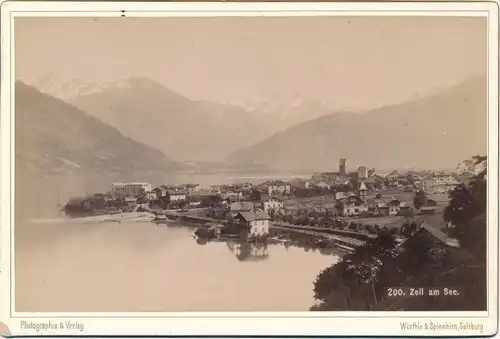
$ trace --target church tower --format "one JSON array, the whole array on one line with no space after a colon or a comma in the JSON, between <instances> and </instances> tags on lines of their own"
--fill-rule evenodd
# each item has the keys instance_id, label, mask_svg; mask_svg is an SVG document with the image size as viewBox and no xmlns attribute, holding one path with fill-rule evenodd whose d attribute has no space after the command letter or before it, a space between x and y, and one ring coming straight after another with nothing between
<instances>
[{"instance_id":1,"label":"church tower","mask_svg":"<svg viewBox=\"0 0 500 339\"><path fill-rule=\"evenodd\" d=\"M359 197L364 201L366 200L367 189L366 185L362 182L361 182L358 189L359 193Z\"/></svg>"},{"instance_id":2,"label":"church tower","mask_svg":"<svg viewBox=\"0 0 500 339\"><path fill-rule=\"evenodd\" d=\"M345 176L347 172L346 169L346 160L345 158L341 158L339 162L339 172L341 176Z\"/></svg>"}]
</instances>

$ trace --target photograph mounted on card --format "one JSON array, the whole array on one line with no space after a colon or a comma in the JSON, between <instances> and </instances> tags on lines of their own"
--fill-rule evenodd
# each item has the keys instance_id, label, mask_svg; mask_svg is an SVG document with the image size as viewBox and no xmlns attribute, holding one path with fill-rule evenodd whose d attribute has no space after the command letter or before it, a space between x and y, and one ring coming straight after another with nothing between
<instances>
[{"instance_id":1,"label":"photograph mounted on card","mask_svg":"<svg viewBox=\"0 0 500 339\"><path fill-rule=\"evenodd\" d=\"M410 335L468 336L496 334L498 309L498 9L493 3L131 3L8 2L2 3L1 172L1 263L0 282L2 331L14 335L148 335Z\"/></svg>"}]
</instances>

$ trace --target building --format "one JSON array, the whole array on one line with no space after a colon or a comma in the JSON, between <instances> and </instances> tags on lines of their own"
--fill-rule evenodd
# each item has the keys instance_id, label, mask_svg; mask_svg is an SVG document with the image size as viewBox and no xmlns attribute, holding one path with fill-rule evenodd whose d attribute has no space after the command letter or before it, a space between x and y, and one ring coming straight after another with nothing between
<instances>
[{"instance_id":1,"label":"building","mask_svg":"<svg viewBox=\"0 0 500 339\"><path fill-rule=\"evenodd\" d=\"M168 191L169 201L171 202L182 201L186 201L189 193L186 191L176 190L178 191L174 190L172 191Z\"/></svg>"},{"instance_id":2,"label":"building","mask_svg":"<svg viewBox=\"0 0 500 339\"><path fill-rule=\"evenodd\" d=\"M347 197L347 193L345 192L335 192L335 199L340 200L338 201L345 199Z\"/></svg>"},{"instance_id":3,"label":"building","mask_svg":"<svg viewBox=\"0 0 500 339\"><path fill-rule=\"evenodd\" d=\"M264 211L268 212L271 210L278 211L283 209L284 208L284 204L282 200L276 197L271 197L269 198L262 203Z\"/></svg>"},{"instance_id":4,"label":"building","mask_svg":"<svg viewBox=\"0 0 500 339\"><path fill-rule=\"evenodd\" d=\"M397 181L400 176L400 175L397 171L393 171L385 177L386 180L390 182L394 182Z\"/></svg>"},{"instance_id":5,"label":"building","mask_svg":"<svg viewBox=\"0 0 500 339\"><path fill-rule=\"evenodd\" d=\"M339 200L338 208L343 216L356 216L368 211L368 207L365 201L358 196L359 195L351 194L350 195L340 201Z\"/></svg>"},{"instance_id":6,"label":"building","mask_svg":"<svg viewBox=\"0 0 500 339\"><path fill-rule=\"evenodd\" d=\"M368 199L367 201L368 211L371 215L380 216L388 216L389 214L389 206L385 200L381 198L375 198L373 199Z\"/></svg>"},{"instance_id":7,"label":"building","mask_svg":"<svg viewBox=\"0 0 500 339\"><path fill-rule=\"evenodd\" d=\"M347 171L346 164L347 159L343 158L339 160L339 171L340 175L345 176L346 176Z\"/></svg>"},{"instance_id":8,"label":"building","mask_svg":"<svg viewBox=\"0 0 500 339\"><path fill-rule=\"evenodd\" d=\"M459 183L452 174L448 174L440 173L424 179L422 182L422 189L427 193L447 193L453 190Z\"/></svg>"},{"instance_id":9,"label":"building","mask_svg":"<svg viewBox=\"0 0 500 339\"><path fill-rule=\"evenodd\" d=\"M200 185L198 184L186 184L184 188L190 193L200 192Z\"/></svg>"},{"instance_id":10,"label":"building","mask_svg":"<svg viewBox=\"0 0 500 339\"><path fill-rule=\"evenodd\" d=\"M400 202L399 210L399 214L402 215L407 215L412 209L409 203L402 201L404 202Z\"/></svg>"},{"instance_id":11,"label":"building","mask_svg":"<svg viewBox=\"0 0 500 339\"><path fill-rule=\"evenodd\" d=\"M321 189L328 190L332 189L331 188L331 184L330 186L328 183L322 181L322 182L317 183L315 186Z\"/></svg>"},{"instance_id":12,"label":"building","mask_svg":"<svg viewBox=\"0 0 500 339\"><path fill-rule=\"evenodd\" d=\"M269 234L269 222L270 218L267 212L260 211L255 212L239 212L234 218L247 227L248 232L249 236L261 236Z\"/></svg>"},{"instance_id":13,"label":"building","mask_svg":"<svg viewBox=\"0 0 500 339\"><path fill-rule=\"evenodd\" d=\"M364 201L366 200L367 188L364 182L361 182L358 189L359 195L360 198Z\"/></svg>"},{"instance_id":14,"label":"building","mask_svg":"<svg viewBox=\"0 0 500 339\"><path fill-rule=\"evenodd\" d=\"M286 182L280 181L275 181L267 183L267 190L269 195L273 195L278 194L286 195L291 193L291 184Z\"/></svg>"},{"instance_id":15,"label":"building","mask_svg":"<svg viewBox=\"0 0 500 339\"><path fill-rule=\"evenodd\" d=\"M161 199L159 198L166 197L168 194L168 189L162 186L159 187L152 190L152 191L156 198L157 199Z\"/></svg>"},{"instance_id":16,"label":"building","mask_svg":"<svg viewBox=\"0 0 500 339\"><path fill-rule=\"evenodd\" d=\"M233 189L225 189L227 190L223 190L220 195L221 195L222 199L232 201L230 202L238 201L242 200L243 196L243 192L239 190Z\"/></svg>"},{"instance_id":17,"label":"building","mask_svg":"<svg viewBox=\"0 0 500 339\"><path fill-rule=\"evenodd\" d=\"M389 216L389 204L383 201L382 202L378 202L375 207L375 211L376 215L381 216Z\"/></svg>"},{"instance_id":18,"label":"building","mask_svg":"<svg viewBox=\"0 0 500 339\"><path fill-rule=\"evenodd\" d=\"M474 173L475 173L476 169L476 165L473 160L469 160L460 161L457 165L456 170L456 174L459 175L460 175L465 172Z\"/></svg>"},{"instance_id":19,"label":"building","mask_svg":"<svg viewBox=\"0 0 500 339\"><path fill-rule=\"evenodd\" d=\"M243 184L241 188L244 194L250 194L252 191L253 189L253 185L254 184L246 182L248 183Z\"/></svg>"},{"instance_id":20,"label":"building","mask_svg":"<svg viewBox=\"0 0 500 339\"><path fill-rule=\"evenodd\" d=\"M399 214L400 212L401 203L398 199L392 198L388 203L389 211L389 215L391 216L395 216Z\"/></svg>"},{"instance_id":21,"label":"building","mask_svg":"<svg viewBox=\"0 0 500 339\"><path fill-rule=\"evenodd\" d=\"M111 189L111 194L114 199L121 197L123 198L128 197L137 197L143 194L149 195L152 191L151 184L147 183L113 183Z\"/></svg>"},{"instance_id":22,"label":"building","mask_svg":"<svg viewBox=\"0 0 500 339\"><path fill-rule=\"evenodd\" d=\"M337 172L325 172L323 173L318 173L314 174L311 178L311 182L309 184L311 187L314 183L325 182L334 185L339 185L345 183L346 179L345 175L341 175L341 173Z\"/></svg>"},{"instance_id":23,"label":"building","mask_svg":"<svg viewBox=\"0 0 500 339\"><path fill-rule=\"evenodd\" d=\"M378 178L374 177L370 177L366 179L361 180L368 189L372 189L376 187L381 185L383 181L384 180L380 181L376 179Z\"/></svg>"},{"instance_id":24,"label":"building","mask_svg":"<svg viewBox=\"0 0 500 339\"><path fill-rule=\"evenodd\" d=\"M359 179L367 179L369 176L368 172L368 168L364 166L359 166L357 170L358 178Z\"/></svg>"}]
</instances>

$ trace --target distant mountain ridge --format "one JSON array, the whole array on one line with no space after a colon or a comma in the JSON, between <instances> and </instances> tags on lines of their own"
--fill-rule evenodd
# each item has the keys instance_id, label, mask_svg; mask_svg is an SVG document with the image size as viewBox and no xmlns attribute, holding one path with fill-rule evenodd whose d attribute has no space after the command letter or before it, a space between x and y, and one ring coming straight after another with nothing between
<instances>
[{"instance_id":1,"label":"distant mountain ridge","mask_svg":"<svg viewBox=\"0 0 500 339\"><path fill-rule=\"evenodd\" d=\"M248 163L265 165L275 170L285 169L300 170L329 171L338 167L339 158L348 158L348 164L384 168L408 168L412 167L435 168L454 168L458 161L486 152L487 134L487 76L476 76L455 86L410 102L378 108L362 114L340 113L323 116L317 119L300 124L247 148L235 152L226 159L227 162Z\"/></svg>"},{"instance_id":2,"label":"distant mountain ridge","mask_svg":"<svg viewBox=\"0 0 500 339\"><path fill-rule=\"evenodd\" d=\"M167 157L160 151L139 143L124 136L116 129L90 116L76 108L60 100L40 92L35 88L16 81L15 93L16 125L16 187L23 206L31 206L35 208L54 197L54 194L61 194L66 198L71 195L110 190L110 182L124 180L152 180L163 177L170 173L184 169L183 165ZM32 205L25 203L31 201ZM54 201L51 206L55 207Z\"/></svg>"},{"instance_id":3,"label":"distant mountain ridge","mask_svg":"<svg viewBox=\"0 0 500 339\"><path fill-rule=\"evenodd\" d=\"M41 78L35 86L45 93L61 98L91 115L115 127L123 133L143 143L157 148L176 159L183 161L207 162L222 161L230 154L241 148L249 146L298 123L333 112L324 105L302 97L300 95L275 97L271 101L257 105L252 109L245 109L238 106L205 101L198 101L187 98L150 79L143 77L133 77L101 84L87 83L77 79L63 81L53 74Z\"/></svg>"}]
</instances>

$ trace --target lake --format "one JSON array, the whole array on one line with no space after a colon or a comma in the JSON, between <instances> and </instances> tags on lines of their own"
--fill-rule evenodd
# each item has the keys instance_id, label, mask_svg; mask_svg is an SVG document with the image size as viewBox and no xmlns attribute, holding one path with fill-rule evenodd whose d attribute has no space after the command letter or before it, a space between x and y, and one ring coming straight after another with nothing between
<instances>
[{"instance_id":1,"label":"lake","mask_svg":"<svg viewBox=\"0 0 500 339\"><path fill-rule=\"evenodd\" d=\"M15 233L16 279L15 307L17 312L120 312L217 311L306 311L314 304L313 283L318 273L338 260L337 256L280 245L270 245L265 248L243 248L237 243L215 242L199 245L192 236L194 230L186 227L159 226L149 223L126 223L80 224L61 219L25 223L18 222Z\"/></svg>"}]
</instances>

